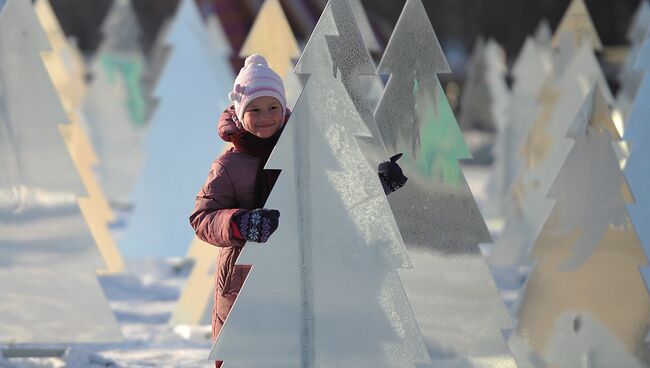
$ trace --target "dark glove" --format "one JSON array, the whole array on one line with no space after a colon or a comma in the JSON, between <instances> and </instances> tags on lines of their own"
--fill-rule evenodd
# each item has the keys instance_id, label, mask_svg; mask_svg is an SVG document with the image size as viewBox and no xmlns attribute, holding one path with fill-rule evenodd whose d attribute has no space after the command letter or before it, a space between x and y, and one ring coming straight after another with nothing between
<instances>
[{"instance_id":1,"label":"dark glove","mask_svg":"<svg viewBox=\"0 0 650 368\"><path fill-rule=\"evenodd\" d=\"M232 217L232 221L235 225L244 239L252 242L265 243L273 232L277 229L279 222L280 212L276 210L262 209L256 209L248 211L244 211Z\"/></svg>"},{"instance_id":2,"label":"dark glove","mask_svg":"<svg viewBox=\"0 0 650 368\"><path fill-rule=\"evenodd\" d=\"M404 186L408 179L403 173L402 170L396 161L402 156L402 152L390 157L390 161L383 162L378 165L378 175L385 193L387 195L399 189Z\"/></svg>"}]
</instances>

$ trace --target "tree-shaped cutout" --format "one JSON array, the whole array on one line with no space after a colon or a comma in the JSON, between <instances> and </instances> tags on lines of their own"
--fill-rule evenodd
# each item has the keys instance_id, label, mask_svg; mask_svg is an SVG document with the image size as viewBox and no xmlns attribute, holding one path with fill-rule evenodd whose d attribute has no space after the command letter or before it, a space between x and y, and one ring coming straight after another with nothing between
<instances>
[{"instance_id":1,"label":"tree-shaped cutout","mask_svg":"<svg viewBox=\"0 0 650 368\"><path fill-rule=\"evenodd\" d=\"M542 107L542 112L531 128L522 148L522 152L525 164L521 166L513 184L513 194L517 208L515 223L517 227L508 227L509 231L503 235L504 239L497 242L497 247L505 246L516 264L528 264L530 260L528 254L552 208L552 203L546 196L553 181L570 151L572 141L566 138L569 126L579 111L581 102L588 93L591 84L598 83L608 103L612 103L613 98L599 64L590 45L584 42L573 57L570 63L559 77L553 76L542 92L542 96L548 93L554 101Z\"/></svg>"},{"instance_id":2,"label":"tree-shaped cutout","mask_svg":"<svg viewBox=\"0 0 650 368\"><path fill-rule=\"evenodd\" d=\"M586 41L593 46L593 49L598 51L603 49L602 43L594 25L588 10L583 0L572 0L562 18L552 40L553 48L559 45L561 34L567 32L573 36L575 44L579 45Z\"/></svg>"},{"instance_id":3,"label":"tree-shaped cutout","mask_svg":"<svg viewBox=\"0 0 650 368\"><path fill-rule=\"evenodd\" d=\"M375 77L375 66L370 56L362 34L358 26L358 22L349 1L336 1L331 3L331 10L334 15L338 35L326 35L329 50L335 63L332 67L332 73L335 79L339 77L371 135L367 137L360 137L361 148L366 159L372 167L376 167L378 163L387 160L385 147L371 108L367 93L361 78ZM363 15L357 6L357 16L363 19ZM368 78L363 81L368 83Z\"/></svg>"},{"instance_id":4,"label":"tree-shaped cutout","mask_svg":"<svg viewBox=\"0 0 650 368\"><path fill-rule=\"evenodd\" d=\"M554 203L553 209L535 243L531 253L537 262L529 277L518 308L519 321L516 337L528 342L529 347L543 358L547 353L552 329L570 329L572 326L558 326L557 322L565 312L588 313L605 326L625 345L627 351L648 364L648 346L644 342L650 319L650 300L638 267L648 263L638 238L626 215L625 204L632 200L611 143L620 138L609 114L609 108L600 89L594 83L569 131L569 137L575 142L549 193ZM571 353L576 354L580 351L576 349Z\"/></svg>"},{"instance_id":5,"label":"tree-shaped cutout","mask_svg":"<svg viewBox=\"0 0 650 368\"><path fill-rule=\"evenodd\" d=\"M91 64L92 79L83 108L83 113L88 126L88 131L99 158L99 164L97 168L98 179L109 200L115 208L123 209L129 206L129 196L144 164L145 156L141 149L141 143L145 131L144 126L147 112L141 81L143 74L144 60L139 43L140 28L130 0L115 0L101 27L104 38Z\"/></svg>"},{"instance_id":6,"label":"tree-shaped cutout","mask_svg":"<svg viewBox=\"0 0 650 368\"><path fill-rule=\"evenodd\" d=\"M650 229L647 225L647 220L650 216L650 166L647 159L650 146L650 127L648 123L650 116L650 107L647 102L650 98L650 60L650 32L646 37L636 62L636 68L644 72L643 79L638 91L634 105L631 111L625 135L625 139L630 146L630 154L625 167L625 174L636 203L628 203L627 208L629 214L647 254L650 254ZM646 266L642 269L647 285L650 285L650 270Z\"/></svg>"},{"instance_id":7,"label":"tree-shaped cutout","mask_svg":"<svg viewBox=\"0 0 650 368\"><path fill-rule=\"evenodd\" d=\"M519 153L530 130L538 117L545 111L549 114L550 106L556 102L556 97L548 92L547 81L552 72L550 49L535 41L532 37L528 37L525 42L523 48L513 66L512 73L514 81L512 89L511 101L508 112L509 118L505 133L505 166L505 181L504 185L505 193L501 199L500 208L504 216L505 227L496 241L488 257L491 264L500 266L516 264L514 257L518 257L517 253L512 251L512 244L522 244L521 233L527 230L521 224L521 206L513 195L513 185L521 168L524 163Z\"/></svg>"},{"instance_id":8,"label":"tree-shaped cutout","mask_svg":"<svg viewBox=\"0 0 650 368\"><path fill-rule=\"evenodd\" d=\"M389 196L389 201L413 264L413 270L398 270L434 364L480 365L480 361L496 360L509 368L515 365L503 339L502 330L510 328L512 324L478 245L492 241L457 160L471 157L436 74L450 70L422 3L418 0L408 0L398 21L379 66L379 73L391 73L390 78L376 112L377 123L390 153L405 151L407 156L400 163L409 179L407 185Z\"/></svg>"},{"instance_id":9,"label":"tree-shaped cutout","mask_svg":"<svg viewBox=\"0 0 650 368\"><path fill-rule=\"evenodd\" d=\"M519 148L536 118L541 112L541 105L538 99L546 81L551 72L551 53L532 38L528 37L520 54L513 66L512 74L514 80L509 109L509 122L507 126L506 140L508 145L506 152L506 180L505 187L509 190L520 164Z\"/></svg>"},{"instance_id":10,"label":"tree-shaped cutout","mask_svg":"<svg viewBox=\"0 0 650 368\"><path fill-rule=\"evenodd\" d=\"M344 0L332 0L327 5L296 67L296 72L308 76L306 86L266 168L283 170L265 206L279 209L281 213L280 226L265 245L246 244L238 263L254 265L212 351L211 357L231 367L270 366L375 367L379 366L430 367L429 359L395 268L410 265L389 207L374 170L363 157L356 136L368 137L370 133L348 95L341 74L332 75L333 66L341 64L345 49L330 51L331 40L342 35L337 32L335 7L341 6Z\"/></svg>"},{"instance_id":11,"label":"tree-shaped cutout","mask_svg":"<svg viewBox=\"0 0 650 368\"><path fill-rule=\"evenodd\" d=\"M48 41L29 1L11 0L5 3L0 12L0 166L0 244L0 342L5 343L39 343L104 342L120 340L121 333L97 279L95 270L102 267L103 263L80 211L76 197L87 195L60 133L59 126L68 120L42 61L40 52L51 51Z\"/></svg>"},{"instance_id":12,"label":"tree-shaped cutout","mask_svg":"<svg viewBox=\"0 0 650 368\"><path fill-rule=\"evenodd\" d=\"M650 5L647 0L643 0L639 4L627 33L627 38L630 43L630 48L624 63L619 72L618 79L620 86L616 96L616 105L624 126L626 125L628 120L630 111L635 100L636 95L643 77L643 70L638 70L635 66L644 41L646 32L650 26Z\"/></svg>"},{"instance_id":13,"label":"tree-shaped cutout","mask_svg":"<svg viewBox=\"0 0 650 368\"><path fill-rule=\"evenodd\" d=\"M300 55L300 49L279 0L265 0L260 10L239 54L241 58L254 54L260 54L265 56L271 68L278 73L284 81L288 107L293 108L303 86L297 75L293 74L294 62Z\"/></svg>"},{"instance_id":14,"label":"tree-shaped cutout","mask_svg":"<svg viewBox=\"0 0 650 368\"><path fill-rule=\"evenodd\" d=\"M152 119L144 145L149 157L132 193L134 211L120 244L125 257L164 256L184 256L194 236L192 229L187 224L187 214L191 212L192 201L201 185L206 170L214 159L223 149L223 142L214 135L205 132L214 132L214 126L223 107L228 105L224 86L233 83L216 74L210 40L194 0L182 0L167 34L167 41L172 48L156 89L156 95L160 100ZM186 109L178 106L192 106Z\"/></svg>"},{"instance_id":15,"label":"tree-shaped cutout","mask_svg":"<svg viewBox=\"0 0 650 368\"><path fill-rule=\"evenodd\" d=\"M463 86L463 91L460 103L461 113L459 121L464 129L474 128L491 131L500 131L507 125L505 116L509 98L509 92L505 78L507 70L504 50L492 39L485 41L481 36L476 42L467 66L467 76Z\"/></svg>"},{"instance_id":16,"label":"tree-shaped cutout","mask_svg":"<svg viewBox=\"0 0 650 368\"><path fill-rule=\"evenodd\" d=\"M80 208L107 267L102 270L111 273L122 272L124 263L116 243L108 228L108 224L114 220L114 215L98 182L92 170L98 161L97 156L83 127L78 113L84 93L78 89L84 85L83 80L74 80L82 74L73 74L64 61L64 57L70 58L72 51L47 0L37 0L34 7L52 47L52 51L42 53L45 66L60 97L71 123L59 126L73 161L81 177L89 197L78 197Z\"/></svg>"},{"instance_id":17,"label":"tree-shaped cutout","mask_svg":"<svg viewBox=\"0 0 650 368\"><path fill-rule=\"evenodd\" d=\"M542 19L539 23L534 33L534 39L537 44L541 47L550 48L551 44L552 36L552 32L551 28L547 19Z\"/></svg>"},{"instance_id":18,"label":"tree-shaped cutout","mask_svg":"<svg viewBox=\"0 0 650 368\"><path fill-rule=\"evenodd\" d=\"M279 0L265 0L256 17L252 27L244 43L240 52L240 57L245 57L257 53L265 56L271 68L276 71L283 79L287 77L293 68L294 64L293 60L300 56L300 49L281 5Z\"/></svg>"},{"instance_id":19,"label":"tree-shaped cutout","mask_svg":"<svg viewBox=\"0 0 650 368\"><path fill-rule=\"evenodd\" d=\"M186 257L194 261L192 269L181 295L178 300L169 321L170 325L193 325L210 324L214 302L214 275L218 252L214 246L194 237L189 247ZM227 95L231 88L227 82L235 79L229 61L232 51L217 15L211 15L207 21L206 26L211 46L207 48L212 50L213 60L212 65L220 79L226 82L221 85L223 89L223 96ZM231 148L233 144L224 144L224 151Z\"/></svg>"},{"instance_id":20,"label":"tree-shaped cutout","mask_svg":"<svg viewBox=\"0 0 650 368\"><path fill-rule=\"evenodd\" d=\"M357 23L363 40L369 52L373 55L381 53L382 49L371 25L361 0L350 0L349 3L354 17ZM371 111L375 111L384 88L384 84L378 75L367 76L363 75L361 76L361 82L367 96ZM373 67L376 68L373 61Z\"/></svg>"}]
</instances>

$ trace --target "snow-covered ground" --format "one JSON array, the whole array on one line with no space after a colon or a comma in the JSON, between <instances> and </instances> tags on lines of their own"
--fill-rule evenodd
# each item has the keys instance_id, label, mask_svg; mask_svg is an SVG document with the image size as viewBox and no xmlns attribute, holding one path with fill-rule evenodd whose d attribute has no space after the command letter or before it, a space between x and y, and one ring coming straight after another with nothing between
<instances>
[{"instance_id":1,"label":"snow-covered ground","mask_svg":"<svg viewBox=\"0 0 650 368\"><path fill-rule=\"evenodd\" d=\"M205 360L211 347L209 326L193 327L168 325L168 321L190 271L191 263L176 259L129 260L125 274L99 277L102 286L124 334L124 342L95 345L75 345L72 351L80 363L74 367L132 367L136 368L151 367L214 367L213 363ZM502 224L500 219L492 215L485 209L486 197L485 185L489 174L489 167L473 165L465 165L463 169L465 176L494 237L498 237ZM503 268L490 268L507 306L512 308L528 271ZM66 366L60 358L13 358L5 361L0 360L0 367L58 368ZM127 220L123 213L113 230L118 239ZM490 251L490 244L484 244L480 247L485 254Z\"/></svg>"},{"instance_id":2,"label":"snow-covered ground","mask_svg":"<svg viewBox=\"0 0 650 368\"><path fill-rule=\"evenodd\" d=\"M119 343L95 345L77 345L73 347L77 359L87 360L78 367L131 367L135 368L154 367L214 367L214 363L205 360L211 347L209 326L191 328L186 326L170 327L167 323L189 272L189 265L174 259L128 261L128 270L125 274L99 277L107 297L124 334L124 341ZM57 358L9 358L10 367L49 368L65 367L63 361ZM0 367L5 367L7 363L0 361Z\"/></svg>"}]
</instances>

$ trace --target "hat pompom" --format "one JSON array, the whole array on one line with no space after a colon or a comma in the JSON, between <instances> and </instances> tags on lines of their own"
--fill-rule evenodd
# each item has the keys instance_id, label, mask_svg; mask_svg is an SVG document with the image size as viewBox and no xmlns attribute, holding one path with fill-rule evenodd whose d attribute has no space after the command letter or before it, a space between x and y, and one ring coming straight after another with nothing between
<instances>
[{"instance_id":1,"label":"hat pompom","mask_svg":"<svg viewBox=\"0 0 650 368\"><path fill-rule=\"evenodd\" d=\"M239 102L241 98L241 95L233 91L231 91L230 93L229 91L228 97L231 102Z\"/></svg>"},{"instance_id":2,"label":"hat pompom","mask_svg":"<svg viewBox=\"0 0 650 368\"><path fill-rule=\"evenodd\" d=\"M252 64L253 65L260 65L260 64L268 68L268 64L265 58L261 55L257 54L254 54L249 56L245 59L244 67L246 67Z\"/></svg>"}]
</instances>

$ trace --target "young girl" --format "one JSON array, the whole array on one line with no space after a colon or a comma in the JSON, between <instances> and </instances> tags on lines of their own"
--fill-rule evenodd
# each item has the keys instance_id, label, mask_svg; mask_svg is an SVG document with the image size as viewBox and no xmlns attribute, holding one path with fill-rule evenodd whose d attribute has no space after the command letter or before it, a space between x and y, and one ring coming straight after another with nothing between
<instances>
[{"instance_id":1,"label":"young girl","mask_svg":"<svg viewBox=\"0 0 650 368\"><path fill-rule=\"evenodd\" d=\"M215 300L212 318L212 339L216 339L249 271L251 266L235 264L245 242L265 243L279 225L280 211L262 208L278 177L278 171L262 170L291 114L287 108L283 81L268 65L263 56L253 55L247 58L244 66L235 80L233 90L228 96L234 104L223 112L218 124L218 134L224 140L235 145L217 158L212 165L208 178L196 197L195 207L190 217L190 223L200 239L220 248L215 275ZM379 165L379 176L386 195L403 186L407 179L396 162L400 154ZM220 367L222 362L216 361L216 368ZM298 125L303 122L291 122Z\"/></svg>"}]
</instances>

